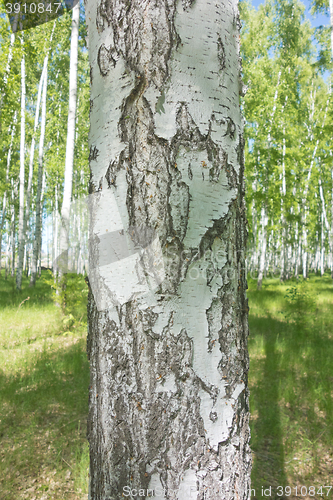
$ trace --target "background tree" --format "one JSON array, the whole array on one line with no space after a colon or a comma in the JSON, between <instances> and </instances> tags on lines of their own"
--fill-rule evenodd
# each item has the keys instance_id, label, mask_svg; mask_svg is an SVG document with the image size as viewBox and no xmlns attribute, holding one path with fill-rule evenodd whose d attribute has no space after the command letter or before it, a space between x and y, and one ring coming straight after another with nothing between
<instances>
[{"instance_id":1,"label":"background tree","mask_svg":"<svg viewBox=\"0 0 333 500\"><path fill-rule=\"evenodd\" d=\"M321 158L327 158L331 137L330 106L330 93L321 75L325 69L322 61L321 50L317 51L314 42L314 31L304 19L304 6L299 2L289 0L281 2L265 2L257 11L245 3L241 2L241 13L243 21L242 48L244 79L249 88L243 102L246 119L246 159L247 203L249 210L250 229L248 262L251 273L258 272L258 288L261 287L263 276L268 272L285 279L302 271L305 278L310 268L322 272L333 265L328 244L330 237L330 223L327 216L328 210L326 189L331 183L328 178L330 170L324 167ZM320 187L319 169L325 181L325 189ZM319 260L316 248L321 256Z\"/></svg>"}]
</instances>

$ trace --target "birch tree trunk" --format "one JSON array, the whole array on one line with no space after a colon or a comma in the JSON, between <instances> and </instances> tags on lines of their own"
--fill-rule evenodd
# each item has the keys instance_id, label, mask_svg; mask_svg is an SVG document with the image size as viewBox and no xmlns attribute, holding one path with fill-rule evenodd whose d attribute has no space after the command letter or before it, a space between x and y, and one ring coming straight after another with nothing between
<instances>
[{"instance_id":1,"label":"birch tree trunk","mask_svg":"<svg viewBox=\"0 0 333 500\"><path fill-rule=\"evenodd\" d=\"M15 244L16 224L16 218L15 201L17 198L17 192L18 190L17 186L12 177L11 182L12 189L11 192L11 256L11 277L14 278L15 272Z\"/></svg>"},{"instance_id":2,"label":"birch tree trunk","mask_svg":"<svg viewBox=\"0 0 333 500\"><path fill-rule=\"evenodd\" d=\"M333 169L332 167L331 174L332 185L331 196L331 219L330 238L330 266L331 276L333 280Z\"/></svg>"},{"instance_id":3,"label":"birch tree trunk","mask_svg":"<svg viewBox=\"0 0 333 500\"><path fill-rule=\"evenodd\" d=\"M73 171L74 156L75 136L77 92L78 48L79 26L80 6L79 1L73 9L72 16L70 59L69 94L69 103L66 148L65 171L63 199L61 211L60 246L62 254L62 262L61 269L66 273L68 265L69 229L70 208L72 193Z\"/></svg>"},{"instance_id":4,"label":"birch tree trunk","mask_svg":"<svg viewBox=\"0 0 333 500\"><path fill-rule=\"evenodd\" d=\"M36 285L38 262L41 246L42 224L42 200L43 178L43 159L44 145L46 122L46 109L47 87L48 78L47 57L44 69L44 79L42 95L42 106L41 129L39 144L38 167L36 203L36 213L35 236L31 261L31 274L29 286Z\"/></svg>"},{"instance_id":5,"label":"birch tree trunk","mask_svg":"<svg viewBox=\"0 0 333 500\"><path fill-rule=\"evenodd\" d=\"M243 139L239 100L242 84L240 77L238 12L236 1L116 0L86 0L91 73L90 184L91 211L88 319L88 351L91 373L88 437L90 445L90 477L89 498L95 500L117 500L124 497L139 498L228 500L249 498L250 472L247 339L248 331L244 250L246 235L245 225ZM135 251L123 244L132 235ZM148 242L153 251L143 249ZM106 254L113 245L114 255Z\"/></svg>"},{"instance_id":6,"label":"birch tree trunk","mask_svg":"<svg viewBox=\"0 0 333 500\"><path fill-rule=\"evenodd\" d=\"M268 218L266 214L265 205L263 202L261 213L261 227L259 233L259 245L260 251L259 266L258 273L257 290L261 290L263 280L264 276L266 260L267 236L267 231L266 227L268 222Z\"/></svg>"},{"instance_id":7,"label":"birch tree trunk","mask_svg":"<svg viewBox=\"0 0 333 500\"><path fill-rule=\"evenodd\" d=\"M5 91L7 84L8 78L10 71L11 63L13 55L13 47L15 40L15 35L13 32L11 35L10 45L7 58L7 62L5 72L3 78L3 85L1 86L0 103L0 135L2 132L2 116L3 100L5 95Z\"/></svg>"},{"instance_id":8,"label":"birch tree trunk","mask_svg":"<svg viewBox=\"0 0 333 500\"><path fill-rule=\"evenodd\" d=\"M24 252L24 218L25 214L24 207L25 172L25 100L26 96L25 79L25 57L23 52L21 63L21 128L20 149L20 153L19 194L19 211L18 244L18 261L16 277L16 286L19 291L21 289L22 279L22 272ZM22 44L23 46L23 40L21 40Z\"/></svg>"},{"instance_id":9,"label":"birch tree trunk","mask_svg":"<svg viewBox=\"0 0 333 500\"><path fill-rule=\"evenodd\" d=\"M6 178L6 182L8 185L9 177L9 171L11 160L12 153L13 149L14 138L16 130L17 113L15 110L14 116L13 123L11 127L11 140L7 155ZM1 273L2 266L1 264L2 246L2 242L3 230L6 217L7 207L7 189L6 189L3 196L2 211L1 223L0 228L0 275Z\"/></svg>"}]
</instances>

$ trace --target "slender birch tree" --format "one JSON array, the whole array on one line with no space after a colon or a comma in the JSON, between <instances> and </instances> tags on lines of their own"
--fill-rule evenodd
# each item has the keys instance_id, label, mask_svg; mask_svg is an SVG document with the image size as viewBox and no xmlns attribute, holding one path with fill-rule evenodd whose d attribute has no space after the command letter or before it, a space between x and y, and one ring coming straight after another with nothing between
<instances>
[{"instance_id":1,"label":"slender birch tree","mask_svg":"<svg viewBox=\"0 0 333 500\"><path fill-rule=\"evenodd\" d=\"M39 141L38 168L37 183L36 206L36 213L35 236L33 246L33 252L31 262L31 269L30 286L34 285L36 281L38 268L38 261L41 249L42 225L43 199L42 201L43 177L44 144L46 123L46 109L47 93L48 71L47 60L48 62L48 57L46 55L44 67L44 78L42 96L42 106L41 131Z\"/></svg>"},{"instance_id":2,"label":"slender birch tree","mask_svg":"<svg viewBox=\"0 0 333 500\"><path fill-rule=\"evenodd\" d=\"M6 178L5 177L6 184L6 188L3 195L2 208L2 214L0 228L0 272L1 274L2 263L1 265L2 245L2 241L3 231L5 224L6 215L7 209L7 201L8 195L7 193L9 189L9 172L12 154L13 148L14 138L16 130L17 114L15 111L13 122L11 128L11 140L7 155L7 159Z\"/></svg>"},{"instance_id":3,"label":"slender birch tree","mask_svg":"<svg viewBox=\"0 0 333 500\"><path fill-rule=\"evenodd\" d=\"M69 246L69 226L70 208L72 196L73 172L75 137L76 111L77 101L77 81L78 59L79 20L80 18L80 4L78 2L73 9L72 14L71 46L70 51L69 97L66 150L65 167L64 188L61 212L60 247L63 253L63 260L62 267L66 272L68 265L68 254L67 250Z\"/></svg>"},{"instance_id":4,"label":"slender birch tree","mask_svg":"<svg viewBox=\"0 0 333 500\"><path fill-rule=\"evenodd\" d=\"M248 332L244 252L246 239L244 194L243 129L239 101L243 86L240 76L238 8L236 1L116 0L86 0L91 75L90 184L91 211L88 322L88 351L91 373L88 437L90 445L90 500L146 497L218 500L249 499L250 473L247 336ZM157 252L138 254L118 253L124 246L126 237L133 237L135 249L148 243L161 249L164 279L150 289L144 285L158 273ZM138 275L141 263L144 271L140 281Z\"/></svg>"},{"instance_id":5,"label":"slender birch tree","mask_svg":"<svg viewBox=\"0 0 333 500\"><path fill-rule=\"evenodd\" d=\"M19 177L20 181L19 188L19 220L18 243L18 261L16 279L16 285L17 289L21 290L24 247L25 236L24 233L24 207L25 175L25 117L26 95L25 72L25 60L23 38L23 34L21 39L22 49L21 72L21 126L20 149L20 172Z\"/></svg>"}]
</instances>

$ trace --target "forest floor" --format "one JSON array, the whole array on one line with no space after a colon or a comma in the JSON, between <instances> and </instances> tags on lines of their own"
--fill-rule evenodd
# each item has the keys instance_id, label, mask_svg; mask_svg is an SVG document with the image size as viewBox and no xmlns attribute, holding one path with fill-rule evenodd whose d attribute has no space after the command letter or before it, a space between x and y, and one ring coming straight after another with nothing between
<instances>
[{"instance_id":1,"label":"forest floor","mask_svg":"<svg viewBox=\"0 0 333 500\"><path fill-rule=\"evenodd\" d=\"M87 500L88 448L86 438L86 423L88 403L89 369L86 353L86 319L85 306L87 291L83 278L73 278L68 285L68 306L65 317L52 299L50 275L45 272L34 288L28 288L28 280L24 278L21 292L16 292L13 279L0 276L0 500ZM251 446L253 453L252 498L328 498L333 499L333 491L323 487L333 485L333 283L329 276L319 277L312 275L308 281L294 280L281 284L278 279L264 280L261 292L256 290L256 281L249 279L250 331L249 343L250 367Z\"/></svg>"},{"instance_id":2,"label":"forest floor","mask_svg":"<svg viewBox=\"0 0 333 500\"><path fill-rule=\"evenodd\" d=\"M311 275L308 280L290 280L281 284L278 279L265 279L261 291L256 290L257 281L248 279L249 317L250 336L249 341L250 369L249 376L251 423L251 447L253 451L252 497L265 498L264 491L271 499L282 498L333 498L333 290L333 282L329 275L319 276Z\"/></svg>"}]
</instances>

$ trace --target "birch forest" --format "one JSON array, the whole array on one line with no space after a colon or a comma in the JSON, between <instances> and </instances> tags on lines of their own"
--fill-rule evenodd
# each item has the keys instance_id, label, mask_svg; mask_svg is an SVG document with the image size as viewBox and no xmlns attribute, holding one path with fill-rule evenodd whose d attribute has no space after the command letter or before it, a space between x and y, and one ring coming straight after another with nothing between
<instances>
[{"instance_id":1,"label":"birch forest","mask_svg":"<svg viewBox=\"0 0 333 500\"><path fill-rule=\"evenodd\" d=\"M256 9L243 0L240 4L242 31L241 49L244 89L242 107L245 120L246 148L246 175L248 230L247 266L252 278L257 279L259 289L264 275L284 279L300 275L307 277L309 271L333 273L333 202L331 64L331 38L329 25L314 30L304 13L306 7L297 0L267 1ZM2 3L0 20L1 148L0 178L1 214L0 229L1 273L16 275L17 289L21 287L22 273L27 273L33 286L42 267L52 268L61 251L61 222L69 217L70 207L87 194L88 175L89 82L86 33L83 4L53 21L13 35ZM84 274L86 261L84 211L75 209L75 217L71 217L71 241L72 259L71 270ZM313 5L313 14L326 6L319 2Z\"/></svg>"},{"instance_id":2,"label":"birch forest","mask_svg":"<svg viewBox=\"0 0 333 500\"><path fill-rule=\"evenodd\" d=\"M243 454L238 442L225 437L230 426L244 422L238 400L250 415L252 464L251 487L243 481L243 496L231 485L225 498L291 498L332 498L333 442L333 94L333 0L239 0L237 20L237 0L89 0L63 0L62 13L46 23L23 29L12 29L5 0L0 3L0 500L91 500L93 478L87 429L97 445L96 457L101 456L100 440L119 428L129 444L132 430L138 422L157 450L170 450L167 441L184 445L180 461L166 464L162 479L169 474L193 473L186 454L210 428L218 452L204 442L194 478L216 476L216 482L226 481L228 467L215 462L215 452L225 457L225 465ZM100 220L114 222L119 206L119 221L132 202L138 220L146 222L141 203L128 199L139 190L142 201L153 204L155 192L169 199L160 221L174 207L175 232L168 234L164 250L167 256L182 254L184 274L167 270L176 279L161 289L161 302L142 301L144 308L136 310L136 299L120 302L119 330L106 306L98 303L88 266L88 252L92 231L88 232L89 200L114 192L114 203L99 204ZM244 144L239 113L237 127L227 113L218 122L207 110L209 133L201 132L181 94L143 90L142 76L131 68L130 46L145 53L141 64L159 65L158 56L151 57L151 46L171 60L170 52L155 42L155 22L161 35L172 4L179 19L188 19L182 35L201 64L214 46L216 71L203 70L202 87L196 86L195 68L181 67L189 89L187 100L194 103L198 87L208 102L227 108L239 98L243 118ZM223 150L223 176L232 183L234 164L245 170L246 218L243 200L243 176L233 199L242 224L241 239L232 225L217 224L215 205L221 204L224 186L213 179L208 138L213 129L217 143L237 140L237 148ZM142 156L154 172L162 156L169 184L137 176L135 189L124 190L133 167L133 149L115 151L119 140L126 149L137 116L132 109L132 96L137 110L148 94L152 99L143 116L155 108L154 126L141 125ZM228 4L228 23L218 11L226 42L231 24L235 34L233 58L237 63L239 23L242 75L231 69L225 42L209 29L193 30L190 13L204 5L210 26L210 12ZM186 217L195 227L215 227L199 247L189 244L198 275L184 287L188 260L173 242ZM118 26L122 36L130 25L120 66L117 50L110 45L115 21L99 10L109 4L127 14ZM106 265L122 263L123 290L130 290L130 271L119 249L127 230L102 227L120 243ZM132 453L131 444L115 449L104 439L106 454L116 461L126 458L146 480L153 469L143 468ZM145 18L144 30L135 40L129 21L130 6L168 14ZM151 425L142 394L155 386L159 405ZM220 500L220 493L209 487L195 495L168 494L165 498ZM107 412L125 386L127 399L119 419ZM156 129L168 130L167 116L175 116L181 133L170 140ZM236 379L249 388L250 396L230 389L231 365ZM171 46L180 61L181 21L177 22ZM122 496L138 499L142 494L129 478ZM175 140L185 152L179 159L164 153ZM155 232L141 235L147 251L155 248ZM237 341L234 325L244 328L247 346ZM142 390L133 390L132 374L142 373ZM168 107L175 94L181 113L168 114ZM170 430L160 439L159 412ZM199 175L185 161L185 155L196 157ZM95 440L92 423L99 410L102 417L93 424L103 433ZM108 400L98 385L110 380ZM156 271L152 288L167 280ZM205 262L206 255L219 254L220 244L223 258ZM204 376L192 376L194 359ZM164 69L158 68L150 79L157 82ZM227 261L238 263L236 275L228 268ZM139 224L130 226L140 244ZM208 293L198 292L196 283L202 282ZM152 36L140 46L146 28ZM150 130L154 130L155 150L150 145ZM190 209L194 193L198 194L195 210ZM140 416L130 421L128 407ZM202 40L204 57L195 53ZM213 201L211 212L201 200ZM190 190L183 190L181 179L186 179ZM226 455L222 446L228 446L234 455ZM207 409L211 405L203 416L192 408ZM102 481L95 475L96 492ZM224 421L226 434L217 431ZM176 302L181 294L191 299ZM175 418L180 422L176 439ZM230 197L223 200L229 211ZM89 27L91 64L86 16ZM219 101L220 90L227 100ZM102 106L114 89L106 107Z\"/></svg>"}]
</instances>

